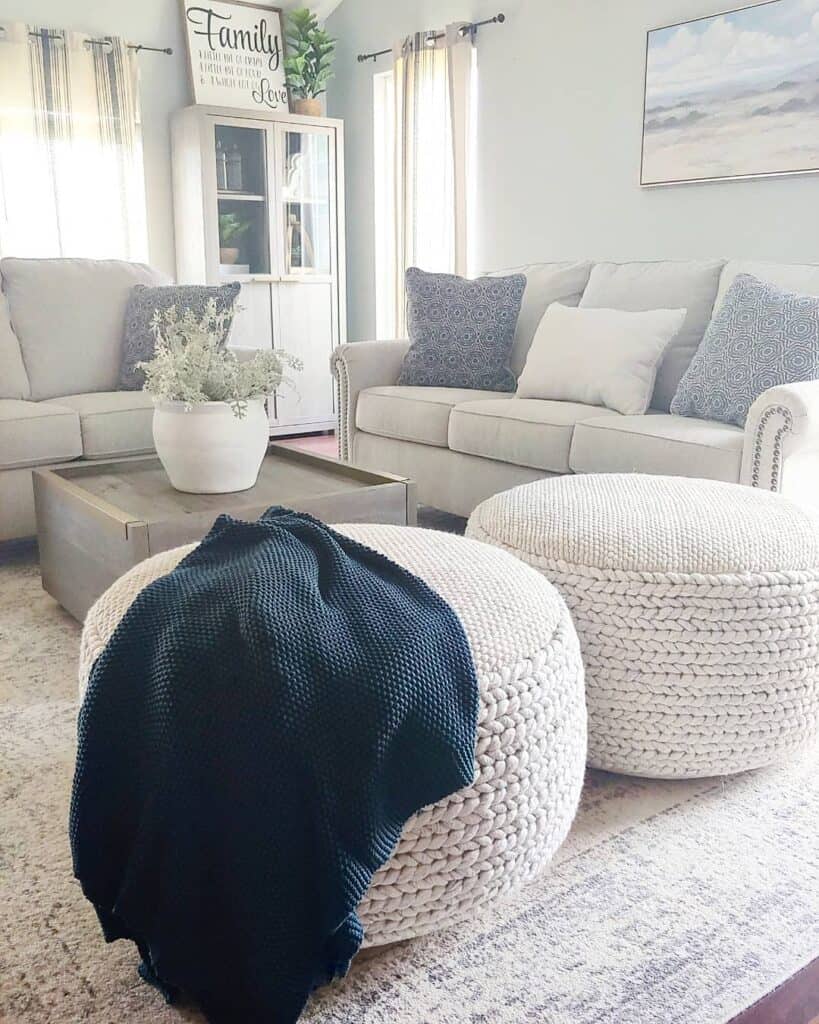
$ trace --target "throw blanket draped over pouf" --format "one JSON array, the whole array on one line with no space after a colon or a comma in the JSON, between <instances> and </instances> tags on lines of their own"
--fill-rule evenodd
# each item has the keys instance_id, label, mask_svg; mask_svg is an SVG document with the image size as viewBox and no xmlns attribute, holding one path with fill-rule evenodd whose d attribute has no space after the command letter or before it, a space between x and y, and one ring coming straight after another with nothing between
<instances>
[{"instance_id":1,"label":"throw blanket draped over pouf","mask_svg":"<svg viewBox=\"0 0 819 1024\"><path fill-rule=\"evenodd\" d=\"M406 824L391 858L376 872L357 912L365 931L364 945L376 946L413 938L458 923L538 874L546 866L565 837L575 813L583 779L586 753L586 713L579 643L565 605L554 588L539 573L497 548L431 530L383 525L336 525L335 530L382 553L425 581L458 615L468 640L480 685L474 783L416 813ZM98 600L86 617L80 656L81 694L91 668L139 591L173 569L193 548L187 546L153 556L129 571Z\"/></svg>"},{"instance_id":2,"label":"throw blanket draped over pouf","mask_svg":"<svg viewBox=\"0 0 819 1024\"><path fill-rule=\"evenodd\" d=\"M376 870L387 860L409 815L472 782L478 700L477 680L467 639L455 613L428 585L389 559L305 516L273 508L253 525L220 516L207 538L170 573L140 591L93 666L81 711L70 829L75 871L109 939L134 939L143 958L142 975L173 996L178 990L195 999L213 1023L296 1021L312 988L345 971L363 936L355 910Z\"/></svg>"},{"instance_id":3,"label":"throw blanket draped over pouf","mask_svg":"<svg viewBox=\"0 0 819 1024\"><path fill-rule=\"evenodd\" d=\"M543 573L564 595L578 632L585 666L589 725L589 764L599 769L653 777L698 777L737 772L773 764L806 749L819 738L819 509L800 505L781 495L718 481L630 474L590 474L539 481L494 496L477 507L469 521L467 535L510 551Z\"/></svg>"}]
</instances>

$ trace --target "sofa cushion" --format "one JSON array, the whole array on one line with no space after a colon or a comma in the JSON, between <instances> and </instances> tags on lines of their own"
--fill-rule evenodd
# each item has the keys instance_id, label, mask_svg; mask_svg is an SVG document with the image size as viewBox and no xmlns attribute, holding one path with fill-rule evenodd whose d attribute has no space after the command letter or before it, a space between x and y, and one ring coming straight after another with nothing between
<instances>
[{"instance_id":1,"label":"sofa cushion","mask_svg":"<svg viewBox=\"0 0 819 1024\"><path fill-rule=\"evenodd\" d=\"M167 314L172 307L181 319L188 311L200 322L207 316L209 302L214 301L216 314L226 313L226 317L219 341L220 346L225 344L231 332L237 299L241 289L241 282L230 282L220 285L137 285L131 289L125 309L119 382L118 387L125 390L141 390L145 380L144 371L136 367L139 362L152 360L154 354L156 339L153 328L154 317L158 314Z\"/></svg>"},{"instance_id":2,"label":"sofa cushion","mask_svg":"<svg viewBox=\"0 0 819 1024\"><path fill-rule=\"evenodd\" d=\"M411 344L403 362L397 384L404 386L439 386L511 392L515 386L515 377L509 367L509 358L526 281L523 275L468 279L451 274L426 272L411 266L405 273L408 332Z\"/></svg>"},{"instance_id":3,"label":"sofa cushion","mask_svg":"<svg viewBox=\"0 0 819 1024\"><path fill-rule=\"evenodd\" d=\"M667 412L677 387L703 336L712 314L724 261L677 261L601 263L595 265L580 303L583 308L611 308L634 312L665 308L683 308L687 310L685 321L667 350L659 367L651 403L651 407Z\"/></svg>"},{"instance_id":4,"label":"sofa cushion","mask_svg":"<svg viewBox=\"0 0 819 1024\"><path fill-rule=\"evenodd\" d=\"M751 406L760 395L774 387L819 379L819 298L785 290L747 274L741 274L734 279L672 401L671 411L676 414L744 426Z\"/></svg>"},{"instance_id":5,"label":"sofa cushion","mask_svg":"<svg viewBox=\"0 0 819 1024\"><path fill-rule=\"evenodd\" d=\"M470 389L426 387L382 386L366 389L360 393L356 410L356 426L358 430L381 436L447 448L449 418L453 407L467 400L492 398L509 401L513 395Z\"/></svg>"},{"instance_id":6,"label":"sofa cushion","mask_svg":"<svg viewBox=\"0 0 819 1024\"><path fill-rule=\"evenodd\" d=\"M19 340L33 399L55 398L66 393L76 394L115 389L118 383L126 304L132 287L137 284L166 283L166 278L145 265L112 260L58 259L28 259L8 257L0 261L0 273L9 305L12 324Z\"/></svg>"},{"instance_id":7,"label":"sofa cushion","mask_svg":"<svg viewBox=\"0 0 819 1024\"><path fill-rule=\"evenodd\" d=\"M98 392L65 396L55 400L54 404L73 409L79 418L82 441L82 454L89 459L104 458L143 453L154 450L152 427L154 405L151 397L146 392L118 391L114 392ZM42 406L49 406L52 402L44 402Z\"/></svg>"},{"instance_id":8,"label":"sofa cushion","mask_svg":"<svg viewBox=\"0 0 819 1024\"><path fill-rule=\"evenodd\" d=\"M0 469L5 469L53 463L73 459L82 455L82 447L79 418L73 409L53 403L38 403L24 400L0 399Z\"/></svg>"},{"instance_id":9,"label":"sofa cushion","mask_svg":"<svg viewBox=\"0 0 819 1024\"><path fill-rule=\"evenodd\" d=\"M7 302L4 295L0 292L0 399L28 399L32 395L18 340L12 329Z\"/></svg>"},{"instance_id":10,"label":"sofa cushion","mask_svg":"<svg viewBox=\"0 0 819 1024\"><path fill-rule=\"evenodd\" d=\"M649 408L659 364L668 346L678 332L686 316L685 309L632 312L608 308L600 309L569 308L557 303L548 308L539 326L518 384L517 397L576 402L592 406L602 406L625 415L641 415Z\"/></svg>"},{"instance_id":11,"label":"sofa cushion","mask_svg":"<svg viewBox=\"0 0 819 1024\"><path fill-rule=\"evenodd\" d=\"M635 472L716 479L731 482L739 482L744 438L744 431L738 427L715 422L698 420L657 412L651 412L643 416L600 415L576 424L569 461L571 470L580 473L603 472Z\"/></svg>"},{"instance_id":12,"label":"sofa cushion","mask_svg":"<svg viewBox=\"0 0 819 1024\"><path fill-rule=\"evenodd\" d=\"M805 265L733 260L726 264L721 274L717 298L715 305L715 312L719 309L727 293L737 276L741 274L749 274L765 282L776 286L781 289L807 295L819 296L819 265Z\"/></svg>"},{"instance_id":13,"label":"sofa cushion","mask_svg":"<svg viewBox=\"0 0 819 1024\"><path fill-rule=\"evenodd\" d=\"M454 407L449 422L449 448L462 453L475 455L536 469L560 473L569 472L569 454L575 423L599 412L592 406L569 402L514 398L510 401L493 399L467 402Z\"/></svg>"},{"instance_id":14,"label":"sofa cushion","mask_svg":"<svg viewBox=\"0 0 819 1024\"><path fill-rule=\"evenodd\" d=\"M546 309L555 301L574 308L578 305L588 282L592 266L591 262L558 262L526 265L507 270L492 272L488 277L519 273L526 277L526 285L516 328L510 359L510 366L516 377L521 374L533 339Z\"/></svg>"}]
</instances>

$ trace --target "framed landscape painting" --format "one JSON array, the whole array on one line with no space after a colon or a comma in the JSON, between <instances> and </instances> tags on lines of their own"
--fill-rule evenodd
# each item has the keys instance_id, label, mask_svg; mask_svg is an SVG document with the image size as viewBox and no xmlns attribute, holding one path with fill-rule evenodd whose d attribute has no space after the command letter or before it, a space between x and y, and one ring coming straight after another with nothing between
<instances>
[{"instance_id":1,"label":"framed landscape painting","mask_svg":"<svg viewBox=\"0 0 819 1024\"><path fill-rule=\"evenodd\" d=\"M702 19L649 31L647 42L641 185L652 186L688 182L819 172L819 0L770 0L764 3Z\"/></svg>"}]
</instances>

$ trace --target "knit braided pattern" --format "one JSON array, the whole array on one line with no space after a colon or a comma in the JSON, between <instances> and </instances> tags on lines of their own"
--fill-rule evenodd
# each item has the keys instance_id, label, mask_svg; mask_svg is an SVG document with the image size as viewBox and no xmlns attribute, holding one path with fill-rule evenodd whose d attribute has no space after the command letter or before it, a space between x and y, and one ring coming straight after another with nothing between
<instances>
[{"instance_id":1,"label":"knit braided pattern","mask_svg":"<svg viewBox=\"0 0 819 1024\"><path fill-rule=\"evenodd\" d=\"M737 772L778 762L815 743L819 734L819 514L779 495L714 481L613 474L553 478L496 495L476 508L466 534L515 554L556 584L569 608L580 639L585 668L589 731L589 764L600 769L651 777L700 777Z\"/></svg>"},{"instance_id":2,"label":"knit braided pattern","mask_svg":"<svg viewBox=\"0 0 819 1024\"><path fill-rule=\"evenodd\" d=\"M479 681L481 698L477 734L474 784L421 811L408 822L392 857L375 875L358 912L365 929L365 945L380 945L419 936L449 925L533 877L545 867L565 837L575 813L582 784L586 752L586 715L579 643L564 602L540 574L500 550L446 534L395 526L353 525L334 528L383 553L424 580L446 600L460 618L469 641ZM147 584L170 571L194 547L190 545L156 555L130 570L97 601L87 615L80 650L80 693L81 698L92 666L135 596Z\"/></svg>"}]
</instances>

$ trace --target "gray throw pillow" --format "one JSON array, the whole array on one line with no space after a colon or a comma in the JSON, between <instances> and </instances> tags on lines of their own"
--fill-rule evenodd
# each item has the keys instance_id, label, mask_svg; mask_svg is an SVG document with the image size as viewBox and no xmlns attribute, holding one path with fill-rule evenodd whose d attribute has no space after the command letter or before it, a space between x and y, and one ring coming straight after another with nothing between
<instances>
[{"instance_id":1,"label":"gray throw pillow","mask_svg":"<svg viewBox=\"0 0 819 1024\"><path fill-rule=\"evenodd\" d=\"M215 299L218 311L230 310L232 314L242 285L238 281L217 286L187 285L152 286L137 285L132 288L126 305L119 386L123 390L140 390L144 383L144 372L137 368L137 363L149 360L153 357L155 340L151 325L154 314L175 307L181 313L189 309L198 317L203 317L209 299ZM224 345L232 325L232 315L224 336L221 340Z\"/></svg>"},{"instance_id":2,"label":"gray throw pillow","mask_svg":"<svg viewBox=\"0 0 819 1024\"><path fill-rule=\"evenodd\" d=\"M679 385L670 407L671 413L744 426L751 404L765 391L774 386L819 379L819 298L784 291L749 274L739 274L730 287Z\"/></svg>"},{"instance_id":3,"label":"gray throw pillow","mask_svg":"<svg viewBox=\"0 0 819 1024\"><path fill-rule=\"evenodd\" d=\"M415 267L406 271L407 314L408 330L411 346L405 357L398 381L400 385L438 386L511 392L516 388L516 378L509 365L517 321L526 284L524 274L468 280L451 274L427 273Z\"/></svg>"}]
</instances>

